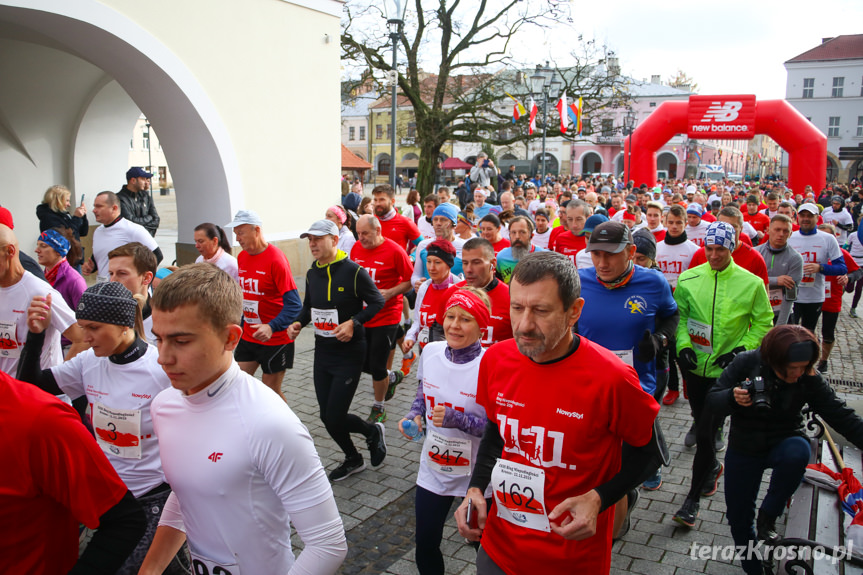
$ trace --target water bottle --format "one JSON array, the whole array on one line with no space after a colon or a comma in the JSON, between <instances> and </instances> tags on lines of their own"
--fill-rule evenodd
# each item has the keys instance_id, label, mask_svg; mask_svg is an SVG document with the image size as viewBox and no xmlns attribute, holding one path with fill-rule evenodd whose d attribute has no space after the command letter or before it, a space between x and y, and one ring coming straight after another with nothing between
<instances>
[{"instance_id":1,"label":"water bottle","mask_svg":"<svg viewBox=\"0 0 863 575\"><path fill-rule=\"evenodd\" d=\"M408 419L402 423L403 432L410 437L412 441L417 442L422 442L424 434L419 428L418 424L412 419Z\"/></svg>"}]
</instances>

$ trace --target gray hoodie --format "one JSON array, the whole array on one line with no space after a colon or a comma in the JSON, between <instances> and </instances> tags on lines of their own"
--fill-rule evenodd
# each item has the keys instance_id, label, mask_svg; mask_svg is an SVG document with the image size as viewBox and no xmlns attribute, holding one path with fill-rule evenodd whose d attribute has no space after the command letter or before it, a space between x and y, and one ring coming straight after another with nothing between
<instances>
[{"instance_id":1,"label":"gray hoodie","mask_svg":"<svg viewBox=\"0 0 863 575\"><path fill-rule=\"evenodd\" d=\"M792 307L792 302L787 300L785 296L785 291L776 281L779 276L788 275L793 279L798 288L802 279L803 260L801 255L788 244L780 249L775 249L770 246L768 241L754 248L762 255L767 266L769 282L769 298L774 310L774 325L782 325L787 323ZM781 305L777 308L774 304L781 299Z\"/></svg>"}]
</instances>

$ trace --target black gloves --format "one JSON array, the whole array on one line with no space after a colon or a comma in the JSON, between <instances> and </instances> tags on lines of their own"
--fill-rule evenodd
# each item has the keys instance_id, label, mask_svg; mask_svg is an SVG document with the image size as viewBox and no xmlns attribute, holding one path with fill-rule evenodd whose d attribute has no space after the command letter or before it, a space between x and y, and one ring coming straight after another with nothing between
<instances>
[{"instance_id":1,"label":"black gloves","mask_svg":"<svg viewBox=\"0 0 863 575\"><path fill-rule=\"evenodd\" d=\"M697 357L695 351L691 348L685 348L678 353L678 365L685 371L694 371L697 366Z\"/></svg>"},{"instance_id":2,"label":"black gloves","mask_svg":"<svg viewBox=\"0 0 863 575\"><path fill-rule=\"evenodd\" d=\"M721 355L714 361L714 365L724 369L733 361L737 354L745 351L745 347L739 346L727 353Z\"/></svg>"},{"instance_id":3,"label":"black gloves","mask_svg":"<svg viewBox=\"0 0 863 575\"><path fill-rule=\"evenodd\" d=\"M645 330L641 340L638 342L636 358L639 362L646 363L650 361L654 358L661 352L662 348L660 337L658 334L652 334L649 330Z\"/></svg>"}]
</instances>

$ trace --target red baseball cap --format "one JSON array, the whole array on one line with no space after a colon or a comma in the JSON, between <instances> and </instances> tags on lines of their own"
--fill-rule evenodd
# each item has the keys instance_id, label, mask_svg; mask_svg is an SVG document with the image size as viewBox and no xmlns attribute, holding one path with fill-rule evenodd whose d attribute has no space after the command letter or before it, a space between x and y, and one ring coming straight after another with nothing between
<instances>
[{"instance_id":1,"label":"red baseball cap","mask_svg":"<svg viewBox=\"0 0 863 575\"><path fill-rule=\"evenodd\" d=\"M11 229L14 229L14 223L13 218L11 212L7 208L0 206L0 224L5 225Z\"/></svg>"}]
</instances>

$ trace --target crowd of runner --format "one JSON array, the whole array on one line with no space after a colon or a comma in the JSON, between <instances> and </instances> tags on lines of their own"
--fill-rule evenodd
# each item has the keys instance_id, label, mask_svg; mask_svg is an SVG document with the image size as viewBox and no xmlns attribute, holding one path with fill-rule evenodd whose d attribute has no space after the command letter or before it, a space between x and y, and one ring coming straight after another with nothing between
<instances>
[{"instance_id":1,"label":"crowd of runner","mask_svg":"<svg viewBox=\"0 0 863 575\"><path fill-rule=\"evenodd\" d=\"M0 443L13 460L2 485L0 571L28 573L334 573L346 557L347 542L331 484L386 462L388 421L405 441L422 442L416 477L416 564L421 573L444 573L441 539L454 504L458 532L475 544L478 573L570 572L573 563L589 574L609 572L612 540L626 536L640 490L659 490L670 457L659 425L660 407L688 398L693 421L683 443L696 450L689 494L673 521L695 528L701 498L714 495L725 467L716 454L727 449L728 480L742 481L744 455L758 461L776 458L779 440L754 447L732 430L751 404L727 375L751 364L765 337L790 324L811 335L814 346L792 344L774 373L787 384L821 386L807 401L859 445L863 444L863 421L843 407L825 382L844 292L853 293L850 316L856 319L863 283L859 185L791 191L782 182L666 181L652 188L603 177L530 179L511 170L501 175L483 154L467 179L422 198L412 189L401 206L394 188L380 184L367 196L358 182L302 234L314 261L299 290L285 254L267 240L259 214L243 209L228 223L203 222L195 228L196 264L159 269L162 253L153 237L160 220L146 192L149 173L133 167L122 190L95 196L92 256L83 253L79 237L89 234L84 198L71 215L69 189L53 185L36 211L42 231L37 239L16 237L14 222L29 216L0 208L0 315ZM337 461L321 461L311 436L282 390L285 373L293 367L295 341L305 326L314 331L313 383L321 422L343 454ZM774 536L780 501L794 491L800 479L774 483L755 523L754 500L726 498L735 543ZM370 374L374 403L367 417L353 414L352 403L363 373ZM408 413L393 413L389 402L397 394L414 398ZM305 544L296 558L289 543L292 526ZM241 249L235 259L226 229L231 229ZM731 415L732 431L727 446L722 423ZM762 564L743 564L747 573L762 573ZM91 534L79 552L80 528ZM713 400L720 387L736 395ZM366 440L361 453L351 436Z\"/></svg>"}]
</instances>

